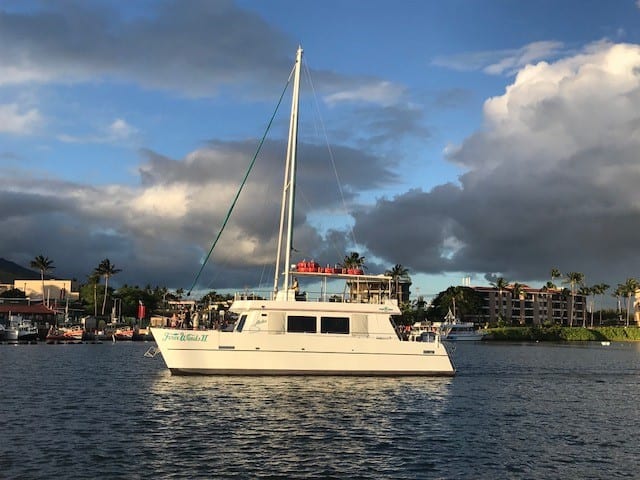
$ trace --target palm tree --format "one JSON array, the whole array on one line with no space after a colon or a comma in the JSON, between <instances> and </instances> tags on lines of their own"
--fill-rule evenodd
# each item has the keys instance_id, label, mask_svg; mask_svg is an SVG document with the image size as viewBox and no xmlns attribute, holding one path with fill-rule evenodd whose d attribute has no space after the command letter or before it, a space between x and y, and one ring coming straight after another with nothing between
<instances>
[{"instance_id":1,"label":"palm tree","mask_svg":"<svg viewBox=\"0 0 640 480\"><path fill-rule=\"evenodd\" d=\"M617 304L618 321L621 322L622 318L621 300L621 296L622 297L626 295L625 290L625 286L622 284L618 284L616 288L612 294L612 296L616 298Z\"/></svg>"},{"instance_id":2,"label":"palm tree","mask_svg":"<svg viewBox=\"0 0 640 480\"><path fill-rule=\"evenodd\" d=\"M553 301L549 302L549 299L553 300L553 293L558 287L551 281L547 281L546 284L541 287L540 292L543 294L541 295L544 299L544 302L546 305L547 320L552 322L553 318Z\"/></svg>"},{"instance_id":3,"label":"palm tree","mask_svg":"<svg viewBox=\"0 0 640 480\"><path fill-rule=\"evenodd\" d=\"M413 309L415 313L413 320L416 322L423 322L426 318L426 311L427 303L424 298L424 296L418 296L416 300L413 301Z\"/></svg>"},{"instance_id":4,"label":"palm tree","mask_svg":"<svg viewBox=\"0 0 640 480\"><path fill-rule=\"evenodd\" d=\"M30 263L31 268L35 268L40 271L42 287L42 303L45 304L45 298L44 277L45 273L56 268L53 265L53 261L48 258L41 255L37 255Z\"/></svg>"},{"instance_id":5,"label":"palm tree","mask_svg":"<svg viewBox=\"0 0 640 480\"><path fill-rule=\"evenodd\" d=\"M501 320L503 317L503 290L508 287L508 282L502 277L498 277L495 282L492 282L491 285L499 291L499 302L498 315Z\"/></svg>"},{"instance_id":6,"label":"palm tree","mask_svg":"<svg viewBox=\"0 0 640 480\"><path fill-rule=\"evenodd\" d=\"M512 298L519 298L519 323L523 326L525 322L524 317L524 299L525 293L524 286L516 281L511 287L511 294Z\"/></svg>"},{"instance_id":7,"label":"palm tree","mask_svg":"<svg viewBox=\"0 0 640 480\"><path fill-rule=\"evenodd\" d=\"M94 317L97 317L97 285L99 284L100 278L100 274L97 273L97 267L88 277L88 279L89 283L93 285L94 295L93 304L94 302Z\"/></svg>"},{"instance_id":8,"label":"palm tree","mask_svg":"<svg viewBox=\"0 0 640 480\"><path fill-rule=\"evenodd\" d=\"M626 326L629 326L629 321L631 305L631 297L634 296L636 292L640 286L640 284L637 279L633 278L628 278L624 285L624 290L626 294L627 298L627 309L626 322Z\"/></svg>"},{"instance_id":9,"label":"palm tree","mask_svg":"<svg viewBox=\"0 0 640 480\"><path fill-rule=\"evenodd\" d=\"M601 297L600 307L599 312L599 324L601 327L602 323L602 311L603 307L604 295L606 292L610 287L611 286L605 283L601 283L593 286L595 295L600 295Z\"/></svg>"},{"instance_id":10,"label":"palm tree","mask_svg":"<svg viewBox=\"0 0 640 480\"><path fill-rule=\"evenodd\" d=\"M584 274L580 272L568 272L565 276L563 283L570 285L571 299L571 310L569 322L569 327L573 326L573 322L575 315L574 310L576 287L578 286L582 286L584 281Z\"/></svg>"},{"instance_id":11,"label":"palm tree","mask_svg":"<svg viewBox=\"0 0 640 480\"><path fill-rule=\"evenodd\" d=\"M365 262L365 257L361 256L358 252L351 252L350 255L345 256L343 262L343 267L349 269L366 269Z\"/></svg>"},{"instance_id":12,"label":"palm tree","mask_svg":"<svg viewBox=\"0 0 640 480\"><path fill-rule=\"evenodd\" d=\"M594 287L584 286L583 286L579 289L578 294L579 294L586 298L588 302L588 297L594 295ZM591 327L593 327L593 300L591 303ZM583 315L583 322L582 327L586 329L586 315Z\"/></svg>"},{"instance_id":13,"label":"palm tree","mask_svg":"<svg viewBox=\"0 0 640 480\"><path fill-rule=\"evenodd\" d=\"M551 277L551 281L553 284L554 280L559 279L563 276L562 275L561 271L557 268L553 267L555 268L552 268L550 273Z\"/></svg>"},{"instance_id":14,"label":"palm tree","mask_svg":"<svg viewBox=\"0 0 640 480\"><path fill-rule=\"evenodd\" d=\"M105 288L103 298L103 303L101 313L103 317L105 313L106 303L108 292L108 282L109 278L121 271L121 269L116 269L114 265L109 262L111 261L107 258L100 262L99 266L96 268L95 273L105 278Z\"/></svg>"},{"instance_id":15,"label":"palm tree","mask_svg":"<svg viewBox=\"0 0 640 480\"><path fill-rule=\"evenodd\" d=\"M409 270L405 267L400 264L396 264L392 269L386 271L385 275L392 277L394 284L395 288L395 292L397 300L400 301L401 299L399 284L401 279L406 281L410 281L409 274Z\"/></svg>"},{"instance_id":16,"label":"palm tree","mask_svg":"<svg viewBox=\"0 0 640 480\"><path fill-rule=\"evenodd\" d=\"M453 316L454 316L454 321L458 321L458 314L456 302L459 306L464 299L464 291L463 287L459 286L454 286L447 290L450 291L449 299L451 303Z\"/></svg>"}]
</instances>

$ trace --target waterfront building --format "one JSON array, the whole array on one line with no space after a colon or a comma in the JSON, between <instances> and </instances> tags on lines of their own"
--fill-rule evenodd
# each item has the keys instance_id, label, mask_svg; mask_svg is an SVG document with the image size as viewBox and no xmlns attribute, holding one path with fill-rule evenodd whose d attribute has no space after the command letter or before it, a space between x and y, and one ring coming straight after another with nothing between
<instances>
[{"instance_id":1,"label":"waterfront building","mask_svg":"<svg viewBox=\"0 0 640 480\"><path fill-rule=\"evenodd\" d=\"M24 292L27 299L31 302L39 302L51 306L63 304L67 302L74 302L79 300L79 292L78 283L73 280L66 280L45 278L44 283L44 292L43 289L43 283L41 279L15 279L12 283L0 284L0 293L13 289L20 290Z\"/></svg>"},{"instance_id":2,"label":"waterfront building","mask_svg":"<svg viewBox=\"0 0 640 480\"><path fill-rule=\"evenodd\" d=\"M26 296L33 301L40 301L50 305L56 302L75 301L79 299L79 294L77 282L70 280L48 279L44 279L44 292L43 289L43 284L42 280L26 280L16 279L13 284L13 288L24 291Z\"/></svg>"},{"instance_id":3,"label":"waterfront building","mask_svg":"<svg viewBox=\"0 0 640 480\"><path fill-rule=\"evenodd\" d=\"M484 323L496 323L501 320L508 325L535 325L554 324L568 326L590 326L590 321L587 300L586 296L577 293L573 295L573 302L570 292L565 289L538 289L523 285L519 295L515 298L513 284L501 291L494 287L471 287L482 298L482 313L477 317L477 322Z\"/></svg>"}]
</instances>

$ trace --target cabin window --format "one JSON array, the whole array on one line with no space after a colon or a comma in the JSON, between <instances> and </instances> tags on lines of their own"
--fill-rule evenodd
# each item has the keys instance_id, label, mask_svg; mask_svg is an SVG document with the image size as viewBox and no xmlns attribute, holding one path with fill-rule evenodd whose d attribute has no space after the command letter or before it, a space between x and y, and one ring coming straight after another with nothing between
<instances>
[{"instance_id":1,"label":"cabin window","mask_svg":"<svg viewBox=\"0 0 640 480\"><path fill-rule=\"evenodd\" d=\"M349 334L349 317L327 317L323 316L321 319L321 333L340 334Z\"/></svg>"},{"instance_id":2,"label":"cabin window","mask_svg":"<svg viewBox=\"0 0 640 480\"><path fill-rule=\"evenodd\" d=\"M287 332L298 333L316 333L316 316L287 316Z\"/></svg>"},{"instance_id":3,"label":"cabin window","mask_svg":"<svg viewBox=\"0 0 640 480\"><path fill-rule=\"evenodd\" d=\"M242 332L242 330L246 321L247 317L247 315L242 315L239 320L236 330L239 332Z\"/></svg>"}]
</instances>

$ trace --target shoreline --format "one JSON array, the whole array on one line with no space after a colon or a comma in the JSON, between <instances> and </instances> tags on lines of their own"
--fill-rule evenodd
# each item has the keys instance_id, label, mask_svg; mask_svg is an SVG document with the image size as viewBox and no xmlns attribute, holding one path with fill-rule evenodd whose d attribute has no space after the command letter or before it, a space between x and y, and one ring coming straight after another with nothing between
<instances>
[{"instance_id":1,"label":"shoreline","mask_svg":"<svg viewBox=\"0 0 640 480\"><path fill-rule=\"evenodd\" d=\"M640 329L638 326L620 327L571 327L549 326L529 326L519 327L499 327L486 329L488 334L482 341L550 341L554 342L563 341L618 341L633 342L640 341Z\"/></svg>"}]
</instances>

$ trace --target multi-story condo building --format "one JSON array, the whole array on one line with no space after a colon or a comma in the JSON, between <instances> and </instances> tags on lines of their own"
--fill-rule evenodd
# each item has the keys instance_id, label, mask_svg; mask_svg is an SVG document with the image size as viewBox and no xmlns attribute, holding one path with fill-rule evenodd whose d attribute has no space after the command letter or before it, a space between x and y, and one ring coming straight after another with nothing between
<instances>
[{"instance_id":1,"label":"multi-story condo building","mask_svg":"<svg viewBox=\"0 0 640 480\"><path fill-rule=\"evenodd\" d=\"M493 287L471 287L483 298L482 313L478 316L477 321L483 323L495 323L502 319L506 324L520 325L532 325L555 324L569 326L590 326L590 321L587 310L587 300L585 296L577 293L572 296L567 290L553 289L536 289L524 285L519 296L515 297L513 286L508 287L501 291Z\"/></svg>"}]
</instances>

